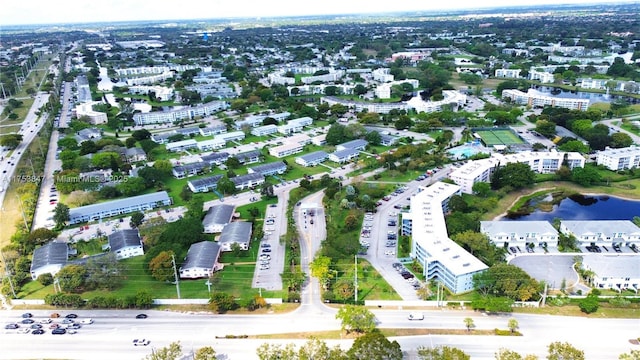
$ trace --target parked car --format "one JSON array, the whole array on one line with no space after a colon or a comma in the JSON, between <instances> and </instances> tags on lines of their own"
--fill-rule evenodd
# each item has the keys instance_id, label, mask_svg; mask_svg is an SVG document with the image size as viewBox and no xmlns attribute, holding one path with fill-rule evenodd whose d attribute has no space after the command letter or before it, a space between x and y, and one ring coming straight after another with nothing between
<instances>
[{"instance_id":1,"label":"parked car","mask_svg":"<svg viewBox=\"0 0 640 360\"><path fill-rule=\"evenodd\" d=\"M133 345L136 346L146 346L150 344L150 341L145 339L134 339L133 341Z\"/></svg>"},{"instance_id":2,"label":"parked car","mask_svg":"<svg viewBox=\"0 0 640 360\"><path fill-rule=\"evenodd\" d=\"M136 314L136 319L146 319L148 316L145 314L138 314L137 316Z\"/></svg>"},{"instance_id":3,"label":"parked car","mask_svg":"<svg viewBox=\"0 0 640 360\"><path fill-rule=\"evenodd\" d=\"M57 328L53 330L52 329L52 334L57 335L67 334L66 333L66 329L61 328Z\"/></svg>"}]
</instances>

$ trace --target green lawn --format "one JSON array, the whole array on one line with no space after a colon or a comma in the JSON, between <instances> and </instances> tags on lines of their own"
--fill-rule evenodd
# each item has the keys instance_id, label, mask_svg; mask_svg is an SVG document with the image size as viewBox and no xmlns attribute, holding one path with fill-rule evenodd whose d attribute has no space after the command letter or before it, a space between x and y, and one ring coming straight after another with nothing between
<instances>
[{"instance_id":1,"label":"green lawn","mask_svg":"<svg viewBox=\"0 0 640 360\"><path fill-rule=\"evenodd\" d=\"M394 182L400 183L404 182L408 182L416 179L419 175L424 174L424 171L410 170L405 171L407 172L401 172L397 170L386 170L380 173L380 177L375 181Z\"/></svg>"},{"instance_id":2,"label":"green lawn","mask_svg":"<svg viewBox=\"0 0 640 360\"><path fill-rule=\"evenodd\" d=\"M368 261L362 259L358 259L358 301L361 302L367 300L401 300L401 298L395 291ZM353 280L355 265L353 261L342 260L336 263L334 267L338 270L338 276L333 280L337 282L344 279L349 280Z\"/></svg>"},{"instance_id":3,"label":"green lawn","mask_svg":"<svg viewBox=\"0 0 640 360\"><path fill-rule=\"evenodd\" d=\"M252 217L249 213L249 209L255 208L259 209L260 213L259 218L263 218L266 212L266 207L270 204L276 204L278 201L277 197L273 197L273 198L261 200L257 202L251 203L238 207L237 207L235 211L240 213L240 219L249 219Z\"/></svg>"}]
</instances>

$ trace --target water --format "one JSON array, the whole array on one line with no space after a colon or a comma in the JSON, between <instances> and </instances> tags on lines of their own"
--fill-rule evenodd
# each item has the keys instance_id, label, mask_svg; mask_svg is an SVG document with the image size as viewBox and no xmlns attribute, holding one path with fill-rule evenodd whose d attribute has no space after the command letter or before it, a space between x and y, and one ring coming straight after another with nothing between
<instances>
[{"instance_id":1,"label":"water","mask_svg":"<svg viewBox=\"0 0 640 360\"><path fill-rule=\"evenodd\" d=\"M613 100L618 99L622 99L631 104L640 103L640 100L632 97L615 95L611 95L599 93L584 92L578 91L570 91L558 88L549 87L543 86L536 86L535 89L540 92L549 96L557 97L562 98L570 98L589 99L591 103L602 102L610 103ZM559 94L555 92L560 91Z\"/></svg>"},{"instance_id":2,"label":"water","mask_svg":"<svg viewBox=\"0 0 640 360\"><path fill-rule=\"evenodd\" d=\"M559 205L554 205L552 212L545 212L537 210L531 214L511 219L504 217L503 220L534 221L547 221L552 222L554 218L560 218L564 220L631 220L635 216L640 216L640 201L636 201L603 195L585 196L579 195L563 199Z\"/></svg>"},{"instance_id":3,"label":"water","mask_svg":"<svg viewBox=\"0 0 640 360\"><path fill-rule=\"evenodd\" d=\"M447 152L453 155L457 159L461 159L468 158L472 156L482 152L489 153L488 149L485 148L477 143L469 143L453 148L449 149Z\"/></svg>"}]
</instances>

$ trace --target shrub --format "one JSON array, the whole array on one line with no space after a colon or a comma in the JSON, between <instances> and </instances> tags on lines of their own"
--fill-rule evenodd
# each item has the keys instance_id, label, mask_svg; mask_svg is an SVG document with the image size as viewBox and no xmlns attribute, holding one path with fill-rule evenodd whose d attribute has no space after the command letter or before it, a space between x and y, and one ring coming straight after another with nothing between
<instances>
[{"instance_id":1,"label":"shrub","mask_svg":"<svg viewBox=\"0 0 640 360\"><path fill-rule=\"evenodd\" d=\"M53 276L49 273L45 273L38 276L37 281L44 286L47 286L53 283Z\"/></svg>"},{"instance_id":2,"label":"shrub","mask_svg":"<svg viewBox=\"0 0 640 360\"><path fill-rule=\"evenodd\" d=\"M588 314L592 313L598 310L599 306L599 301L598 297L591 294L590 295L579 301L578 305L581 311Z\"/></svg>"}]
</instances>

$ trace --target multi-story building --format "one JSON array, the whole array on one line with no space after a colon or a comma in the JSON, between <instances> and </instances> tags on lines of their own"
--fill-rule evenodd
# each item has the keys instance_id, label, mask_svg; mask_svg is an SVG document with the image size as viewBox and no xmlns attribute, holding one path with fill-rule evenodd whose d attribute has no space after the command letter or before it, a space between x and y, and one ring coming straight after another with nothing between
<instances>
[{"instance_id":1,"label":"multi-story building","mask_svg":"<svg viewBox=\"0 0 640 360\"><path fill-rule=\"evenodd\" d=\"M339 151L348 149L361 150L365 150L365 149L368 144L369 143L365 140L361 139L357 139L336 145L336 150Z\"/></svg>"},{"instance_id":2,"label":"multi-story building","mask_svg":"<svg viewBox=\"0 0 640 360\"><path fill-rule=\"evenodd\" d=\"M360 150L355 149L351 148L346 148L348 149L338 150L328 155L328 159L334 162L339 163L344 163L356 158L359 156Z\"/></svg>"},{"instance_id":3,"label":"multi-story building","mask_svg":"<svg viewBox=\"0 0 640 360\"><path fill-rule=\"evenodd\" d=\"M295 133L303 131L304 126L308 126L312 124L313 120L309 117L302 117L295 119L290 120L285 124L277 127L278 132L286 135Z\"/></svg>"},{"instance_id":4,"label":"multi-story building","mask_svg":"<svg viewBox=\"0 0 640 360\"><path fill-rule=\"evenodd\" d=\"M234 155L233 157L237 159L240 163L246 165L259 162L262 155L262 153L258 150L250 150L250 151L239 153Z\"/></svg>"},{"instance_id":5,"label":"multi-story building","mask_svg":"<svg viewBox=\"0 0 640 360\"><path fill-rule=\"evenodd\" d=\"M288 143L270 148L269 151L270 155L280 158L295 154L303 151L304 145L296 142Z\"/></svg>"},{"instance_id":6,"label":"multi-story building","mask_svg":"<svg viewBox=\"0 0 640 360\"><path fill-rule=\"evenodd\" d=\"M218 262L221 251L221 246L217 243L209 241L201 241L191 245L188 251L184 262L179 270L180 278L183 279L187 279L210 278L214 272L222 269L223 265Z\"/></svg>"},{"instance_id":7,"label":"multi-story building","mask_svg":"<svg viewBox=\"0 0 640 360\"><path fill-rule=\"evenodd\" d=\"M240 175L229 179L234 183L236 189L239 190L250 189L259 186L265 182L265 179L263 175L259 173L250 173L252 174Z\"/></svg>"},{"instance_id":8,"label":"multi-story building","mask_svg":"<svg viewBox=\"0 0 640 360\"><path fill-rule=\"evenodd\" d=\"M520 75L521 69L496 69L495 72L495 77L500 78L520 78Z\"/></svg>"},{"instance_id":9,"label":"multi-story building","mask_svg":"<svg viewBox=\"0 0 640 360\"><path fill-rule=\"evenodd\" d=\"M317 165L323 162L328 158L328 153L322 151L315 152L296 157L295 162L303 166L308 167Z\"/></svg>"},{"instance_id":10,"label":"multi-story building","mask_svg":"<svg viewBox=\"0 0 640 360\"><path fill-rule=\"evenodd\" d=\"M511 89L507 89L502 92L502 97L508 99L517 104L526 105L534 107L543 107L547 106L567 108L568 109L586 111L590 103L589 99L570 98L556 97L545 94L533 89L528 89L527 94L519 90Z\"/></svg>"},{"instance_id":11,"label":"multi-story building","mask_svg":"<svg viewBox=\"0 0 640 360\"><path fill-rule=\"evenodd\" d=\"M611 245L626 246L632 244L640 245L640 228L632 222L628 220L591 220L587 221L571 220L562 220L560 226L560 231L567 235L573 235L580 245L588 245L593 244L598 246L603 245Z\"/></svg>"},{"instance_id":12,"label":"multi-story building","mask_svg":"<svg viewBox=\"0 0 640 360\"><path fill-rule=\"evenodd\" d=\"M201 151L209 151L223 148L226 144L225 140L218 137L214 137L216 138L200 141L197 142L197 148Z\"/></svg>"},{"instance_id":13,"label":"multi-story building","mask_svg":"<svg viewBox=\"0 0 640 360\"><path fill-rule=\"evenodd\" d=\"M529 79L532 80L536 80L541 82L542 83L553 83L555 80L554 74L552 73L541 71L536 71L535 69L531 69L529 73Z\"/></svg>"},{"instance_id":14,"label":"multi-story building","mask_svg":"<svg viewBox=\"0 0 640 360\"><path fill-rule=\"evenodd\" d=\"M147 95L147 94L151 93L155 94L156 99L160 101L169 101L173 97L174 93L173 89L168 87L160 86L133 85L128 88L130 93Z\"/></svg>"},{"instance_id":15,"label":"multi-story building","mask_svg":"<svg viewBox=\"0 0 640 360\"><path fill-rule=\"evenodd\" d=\"M637 294L640 289L640 266L638 266L638 260L636 256L618 255L587 254L583 256L582 265L584 269L589 270L593 273L592 284L594 288L603 289L611 289L620 292L625 290L629 290L633 291Z\"/></svg>"},{"instance_id":16,"label":"multi-story building","mask_svg":"<svg viewBox=\"0 0 640 360\"><path fill-rule=\"evenodd\" d=\"M137 229L123 229L108 235L108 244L110 252L114 253L118 260L144 255L143 245Z\"/></svg>"},{"instance_id":17,"label":"multi-story building","mask_svg":"<svg viewBox=\"0 0 640 360\"><path fill-rule=\"evenodd\" d=\"M610 170L615 171L640 167L640 147L633 145L629 147L612 149L608 148L597 153L596 161L597 165L600 165L604 166Z\"/></svg>"},{"instance_id":18,"label":"multi-story building","mask_svg":"<svg viewBox=\"0 0 640 360\"><path fill-rule=\"evenodd\" d=\"M179 179L198 175L205 171L210 165L205 162L195 162L191 163L179 165L172 168L172 172L173 176Z\"/></svg>"},{"instance_id":19,"label":"multi-story building","mask_svg":"<svg viewBox=\"0 0 640 360\"><path fill-rule=\"evenodd\" d=\"M188 139L186 140L179 141L173 142L171 142L165 145L167 151L172 152L176 152L191 149L198 147L198 143L196 140L192 139Z\"/></svg>"},{"instance_id":20,"label":"multi-story building","mask_svg":"<svg viewBox=\"0 0 640 360\"><path fill-rule=\"evenodd\" d=\"M203 128L200 128L199 131L202 136L213 136L219 134L226 133L227 129L225 125L219 124L221 125L214 125Z\"/></svg>"},{"instance_id":21,"label":"multi-story building","mask_svg":"<svg viewBox=\"0 0 640 360\"><path fill-rule=\"evenodd\" d=\"M277 162L268 163L260 165L255 166L247 169L249 174L256 173L262 174L265 177L273 175L279 175L284 174L287 170L287 165L282 161L275 161Z\"/></svg>"},{"instance_id":22,"label":"multi-story building","mask_svg":"<svg viewBox=\"0 0 640 360\"><path fill-rule=\"evenodd\" d=\"M91 101L89 102L83 103L77 106L75 110L77 118L86 117L88 118L90 123L95 125L107 123L108 119L106 113L101 112L93 110L93 105L97 104L101 104L101 102L95 102Z\"/></svg>"},{"instance_id":23,"label":"multi-story building","mask_svg":"<svg viewBox=\"0 0 640 360\"><path fill-rule=\"evenodd\" d=\"M427 279L439 281L451 291L456 294L473 290L473 275L487 269L488 267L449 238L446 227L444 215L448 210L448 201L454 195L460 195L460 186L441 182L437 182L428 187L421 187L419 192L411 198L410 213L402 213L403 231L412 235L413 240L410 256L423 266L423 273Z\"/></svg>"},{"instance_id":24,"label":"multi-story building","mask_svg":"<svg viewBox=\"0 0 640 360\"><path fill-rule=\"evenodd\" d=\"M182 120L192 120L198 117L202 117L212 115L218 111L225 110L229 107L228 103L221 101L214 101L194 107L182 107L174 110L166 111L143 113L138 113L134 114L133 119L136 125L141 126L152 124L160 124L171 123Z\"/></svg>"},{"instance_id":25,"label":"multi-story building","mask_svg":"<svg viewBox=\"0 0 640 360\"><path fill-rule=\"evenodd\" d=\"M218 181L222 178L222 175L215 175L197 179L191 180L187 182L189 189L194 193L207 192L216 190Z\"/></svg>"},{"instance_id":26,"label":"multi-story building","mask_svg":"<svg viewBox=\"0 0 640 360\"><path fill-rule=\"evenodd\" d=\"M271 124L267 125L265 125L256 127L251 130L251 134L255 136L265 136L276 133L278 132L279 128L278 126Z\"/></svg>"},{"instance_id":27,"label":"multi-story building","mask_svg":"<svg viewBox=\"0 0 640 360\"><path fill-rule=\"evenodd\" d=\"M497 153L493 153L490 158L469 161L452 172L448 177L461 187L463 193L473 193L472 186L478 182L490 182L490 178L493 172L498 166L502 166L512 163L525 163L535 172L543 174L553 173L560 169L564 163L571 169L578 167L584 167L585 159L580 153L574 152L533 152L528 151L518 153L505 155Z\"/></svg>"},{"instance_id":28,"label":"multi-story building","mask_svg":"<svg viewBox=\"0 0 640 360\"><path fill-rule=\"evenodd\" d=\"M558 232L548 221L480 221L480 232L485 234L498 248L514 246L527 246L532 243L535 246L540 246L544 243L550 247L557 247L558 239Z\"/></svg>"},{"instance_id":29,"label":"multi-story building","mask_svg":"<svg viewBox=\"0 0 640 360\"><path fill-rule=\"evenodd\" d=\"M141 212L163 206L171 205L171 199L166 191L161 191L142 195L99 203L73 208L69 210L69 224L76 224L85 222L94 221L105 218L118 215L126 214L139 211Z\"/></svg>"}]
</instances>

